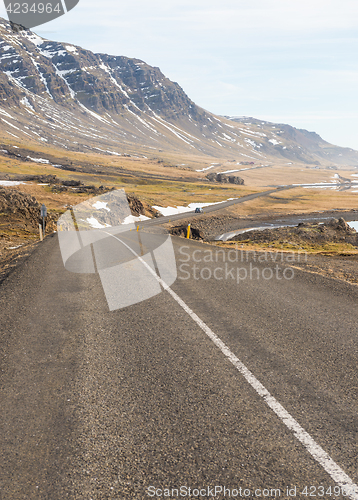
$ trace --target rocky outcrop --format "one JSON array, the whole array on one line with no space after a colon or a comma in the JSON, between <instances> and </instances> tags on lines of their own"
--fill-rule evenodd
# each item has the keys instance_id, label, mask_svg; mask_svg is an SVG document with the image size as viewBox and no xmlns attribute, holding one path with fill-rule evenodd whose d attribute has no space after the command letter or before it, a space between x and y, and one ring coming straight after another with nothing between
<instances>
[{"instance_id":1,"label":"rocky outcrop","mask_svg":"<svg viewBox=\"0 0 358 500\"><path fill-rule=\"evenodd\" d=\"M171 228L170 231L171 234L176 236L187 237L188 225L184 224L186 225L181 224L181 225ZM190 238L193 239L198 240L202 240L204 239L204 235L201 230L195 227L191 227L190 230Z\"/></svg>"},{"instance_id":2,"label":"rocky outcrop","mask_svg":"<svg viewBox=\"0 0 358 500\"><path fill-rule=\"evenodd\" d=\"M16 189L4 188L0 187L0 211L6 218L6 215L12 215L16 216L25 222L37 228L38 223L41 222L40 213L41 204L33 197ZM136 216L143 215L150 217L158 217L161 215L147 203L143 202L133 195L129 194L127 198L132 215ZM98 188L94 186L79 186L79 188L91 194L98 195L112 189L102 186ZM47 221L47 225L51 224L51 230L55 230L56 215L48 213ZM52 188L61 190L61 188L68 189L66 186L55 185ZM64 181L68 183L72 181Z\"/></svg>"},{"instance_id":3,"label":"rocky outcrop","mask_svg":"<svg viewBox=\"0 0 358 500\"><path fill-rule=\"evenodd\" d=\"M75 105L76 101L101 114L107 111L126 113L128 108L133 111L139 109L145 112L151 110L167 118L190 114L195 118L205 114L189 98L178 84L169 80L157 67L153 67L138 59L104 54L97 54L69 44L41 39L28 30L13 32L8 22L0 19L0 49L2 56L0 63L0 72L5 73L0 80L0 93L5 99L12 98L18 104L22 95L29 99L29 95L24 93L26 90L70 107ZM38 104L30 99L29 105L36 109ZM9 41L17 42L10 45ZM15 85L18 81L22 85Z\"/></svg>"},{"instance_id":4,"label":"rocky outcrop","mask_svg":"<svg viewBox=\"0 0 358 500\"><path fill-rule=\"evenodd\" d=\"M57 182L60 182L56 175L47 174L41 175L30 175L23 174L19 175L1 175L1 179L4 180L27 182L32 181L41 183L54 184Z\"/></svg>"},{"instance_id":5,"label":"rocky outcrop","mask_svg":"<svg viewBox=\"0 0 358 500\"><path fill-rule=\"evenodd\" d=\"M244 185L244 179L240 178L242 177L234 176L230 176L228 177L229 183L240 185Z\"/></svg>"},{"instance_id":6,"label":"rocky outcrop","mask_svg":"<svg viewBox=\"0 0 358 500\"><path fill-rule=\"evenodd\" d=\"M340 217L342 218L336 219L331 219L329 223L328 224L329 227L341 232L344 232L350 235L356 233L356 231L348 225L344 218Z\"/></svg>"},{"instance_id":7,"label":"rocky outcrop","mask_svg":"<svg viewBox=\"0 0 358 500\"><path fill-rule=\"evenodd\" d=\"M18 215L22 218L28 220L32 225L36 225L40 216L40 205L35 198L27 194L14 189L4 188L0 187L0 213Z\"/></svg>"},{"instance_id":8,"label":"rocky outcrop","mask_svg":"<svg viewBox=\"0 0 358 500\"><path fill-rule=\"evenodd\" d=\"M289 244L292 247L304 248L312 246L322 246L332 243L346 243L354 246L358 246L358 234L354 229L350 227L344 219L332 219L325 223L300 223L295 227L284 227L261 230L254 230L236 235L230 241L247 241L266 244L273 243L283 245Z\"/></svg>"},{"instance_id":9,"label":"rocky outcrop","mask_svg":"<svg viewBox=\"0 0 358 500\"><path fill-rule=\"evenodd\" d=\"M148 217L159 217L160 213L149 205L148 203L144 202L143 202L133 195L129 194L127 194L127 198L132 215L136 216L143 215L147 216Z\"/></svg>"},{"instance_id":10,"label":"rocky outcrop","mask_svg":"<svg viewBox=\"0 0 358 500\"><path fill-rule=\"evenodd\" d=\"M115 189L114 187L110 188L102 185L102 186L97 187L93 185L85 185L81 182L77 181L59 181L59 182L51 186L51 191L57 193L66 192L70 191L73 193L85 193L95 195L100 195L104 193Z\"/></svg>"},{"instance_id":11,"label":"rocky outcrop","mask_svg":"<svg viewBox=\"0 0 358 500\"><path fill-rule=\"evenodd\" d=\"M210 173L206 175L206 177L210 182L229 183L239 185L244 185L244 181L245 180L240 177L236 176L227 176L226 174L220 173Z\"/></svg>"}]
</instances>

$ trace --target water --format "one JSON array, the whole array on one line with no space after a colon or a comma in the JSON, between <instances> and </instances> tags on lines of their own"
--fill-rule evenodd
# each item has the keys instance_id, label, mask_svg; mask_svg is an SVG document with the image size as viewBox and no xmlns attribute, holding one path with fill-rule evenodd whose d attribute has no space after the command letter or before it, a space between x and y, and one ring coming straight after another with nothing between
<instances>
[{"instance_id":1,"label":"water","mask_svg":"<svg viewBox=\"0 0 358 500\"><path fill-rule=\"evenodd\" d=\"M252 227L243 228L233 231L228 232L220 235L215 238L216 241L226 241L232 238L237 235L256 230L273 229L283 227L296 227L299 222L315 222L324 223L322 222L334 218L333 216L325 217L320 216L316 217L308 216L310 217L302 217L296 216L290 219L292 220L284 219L277 219L275 223L266 223ZM347 224L358 232L358 221L347 221ZM294 224L291 223L294 222Z\"/></svg>"},{"instance_id":2,"label":"water","mask_svg":"<svg viewBox=\"0 0 358 500\"><path fill-rule=\"evenodd\" d=\"M347 223L350 227L354 229L358 232L358 221L349 221L351 222L347 222Z\"/></svg>"}]
</instances>

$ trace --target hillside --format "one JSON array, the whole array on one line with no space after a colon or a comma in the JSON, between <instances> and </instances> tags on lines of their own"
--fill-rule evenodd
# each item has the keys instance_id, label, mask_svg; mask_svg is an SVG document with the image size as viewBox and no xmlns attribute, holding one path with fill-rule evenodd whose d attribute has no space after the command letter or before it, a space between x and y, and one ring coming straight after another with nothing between
<instances>
[{"instance_id":1,"label":"hillside","mask_svg":"<svg viewBox=\"0 0 358 500\"><path fill-rule=\"evenodd\" d=\"M256 119L251 117L227 117L236 123L245 126L258 127L267 134L270 145L274 146L277 157L285 158L291 160L295 160L318 165L327 161L340 165L357 165L357 151L350 148L344 148L333 145L324 140L315 132L311 132L304 129L298 129L292 126L285 124L279 124ZM267 141L261 141L261 145L260 152L272 154L272 149L267 147Z\"/></svg>"},{"instance_id":2,"label":"hillside","mask_svg":"<svg viewBox=\"0 0 358 500\"><path fill-rule=\"evenodd\" d=\"M136 154L144 155L151 151L160 150L219 158L231 158L241 162L269 163L288 160L316 165L358 165L358 152L330 145L316 134L298 130L285 125L276 125L253 119L233 119L216 116L204 110L191 101L179 85L165 77L158 68L150 66L141 60L103 54L98 54L70 44L46 40L29 31L13 32L9 23L0 18L0 133L5 145L14 138L22 142L52 145L56 147L74 151L101 151L111 155Z\"/></svg>"}]
</instances>

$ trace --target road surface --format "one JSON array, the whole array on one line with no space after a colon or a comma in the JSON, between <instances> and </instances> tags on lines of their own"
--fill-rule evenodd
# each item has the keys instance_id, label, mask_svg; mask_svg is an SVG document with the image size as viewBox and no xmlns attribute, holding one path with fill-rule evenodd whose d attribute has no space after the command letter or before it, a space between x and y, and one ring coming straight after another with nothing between
<instances>
[{"instance_id":1,"label":"road surface","mask_svg":"<svg viewBox=\"0 0 358 500\"><path fill-rule=\"evenodd\" d=\"M258 262L257 256L223 251L216 255L216 247L173 237L179 275L171 289L135 305L110 312L97 274L77 274L64 270L56 235L47 238L0 286L1 388L0 498L5 500L87 500L168 498L312 498L342 498L338 478L357 483L358 309L358 287L297 270L293 259ZM311 438L303 445L302 436L288 427L291 418ZM251 383L237 367L236 357L254 375ZM273 412L269 402L277 402L288 414ZM259 392L269 391L272 400ZM210 331L220 340L214 343Z\"/></svg>"},{"instance_id":2,"label":"road surface","mask_svg":"<svg viewBox=\"0 0 358 500\"><path fill-rule=\"evenodd\" d=\"M213 204L203 208L205 214L215 212L233 205L239 204L248 201L261 197L267 196L273 193L281 191L295 188L295 186L289 185L285 186L280 186L273 189L247 195L237 198ZM151 219L140 223L141 227L157 225L160 225L167 222L179 220L191 216L195 216L195 209L190 211L172 215L168 216L164 216L157 218Z\"/></svg>"}]
</instances>

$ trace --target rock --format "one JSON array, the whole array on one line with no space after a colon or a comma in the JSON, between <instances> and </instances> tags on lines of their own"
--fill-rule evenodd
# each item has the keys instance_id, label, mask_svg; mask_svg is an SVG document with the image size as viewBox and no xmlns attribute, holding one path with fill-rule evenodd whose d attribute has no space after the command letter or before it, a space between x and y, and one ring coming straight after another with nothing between
<instances>
[{"instance_id":1,"label":"rock","mask_svg":"<svg viewBox=\"0 0 358 500\"><path fill-rule=\"evenodd\" d=\"M210 173L206 175L206 177L209 181L214 182L216 181L216 174L214 173Z\"/></svg>"},{"instance_id":2,"label":"rock","mask_svg":"<svg viewBox=\"0 0 358 500\"><path fill-rule=\"evenodd\" d=\"M348 231L350 231L351 228L350 227L345 220L341 217L338 221L337 229Z\"/></svg>"},{"instance_id":3,"label":"rock","mask_svg":"<svg viewBox=\"0 0 358 500\"><path fill-rule=\"evenodd\" d=\"M332 219L326 223L311 223L313 222L300 223L295 227L285 227L251 231L247 233L238 234L231 239L233 241L251 241L269 243L273 242L282 244L287 243L293 246L299 246L303 247L306 244L321 246L331 242L340 243L338 242L347 243L357 247L358 243L358 235L354 229L350 228L344 219Z\"/></svg>"},{"instance_id":4,"label":"rock","mask_svg":"<svg viewBox=\"0 0 358 500\"><path fill-rule=\"evenodd\" d=\"M334 218L330 220L328 224L333 227L336 228L339 223L338 219L334 219Z\"/></svg>"},{"instance_id":5,"label":"rock","mask_svg":"<svg viewBox=\"0 0 358 500\"><path fill-rule=\"evenodd\" d=\"M238 185L244 185L244 179L241 178L237 176L229 176L229 183L235 184Z\"/></svg>"},{"instance_id":6,"label":"rock","mask_svg":"<svg viewBox=\"0 0 358 500\"><path fill-rule=\"evenodd\" d=\"M225 174L219 173L217 174L216 175L216 181L220 183L228 183L229 181L228 177Z\"/></svg>"},{"instance_id":7,"label":"rock","mask_svg":"<svg viewBox=\"0 0 358 500\"><path fill-rule=\"evenodd\" d=\"M174 235L184 237L186 238L187 235L188 225L179 225L181 226L177 226L170 229L170 233ZM197 228L191 226L190 231L190 237L191 239L202 240L204 239L203 233Z\"/></svg>"},{"instance_id":8,"label":"rock","mask_svg":"<svg viewBox=\"0 0 358 500\"><path fill-rule=\"evenodd\" d=\"M85 193L97 195L102 194L109 191L113 190L116 188L111 188L104 186L100 186L98 189L96 186L92 185L85 186L81 181L58 181L62 184L56 184L51 187L52 192L60 192L71 191L77 193Z\"/></svg>"},{"instance_id":9,"label":"rock","mask_svg":"<svg viewBox=\"0 0 358 500\"><path fill-rule=\"evenodd\" d=\"M77 187L83 185L83 182L74 180L66 180L61 182L63 186L73 187ZM100 189L104 187L102 186L101 186Z\"/></svg>"},{"instance_id":10,"label":"rock","mask_svg":"<svg viewBox=\"0 0 358 500\"><path fill-rule=\"evenodd\" d=\"M29 29L22 25L18 23L13 23L15 22L10 21L10 24L12 29L14 33L18 33L22 31L29 31Z\"/></svg>"},{"instance_id":11,"label":"rock","mask_svg":"<svg viewBox=\"0 0 358 500\"><path fill-rule=\"evenodd\" d=\"M60 182L62 182L55 176L57 175L48 174L46 175L23 175L11 176L7 175L5 176L8 180L15 181L19 181L30 182L32 181L41 183L54 184Z\"/></svg>"},{"instance_id":12,"label":"rock","mask_svg":"<svg viewBox=\"0 0 358 500\"><path fill-rule=\"evenodd\" d=\"M37 200L33 197L27 194L14 189L6 189L0 187L0 212L14 214L19 214L25 218L31 220L32 223L35 224L40 216L40 205Z\"/></svg>"},{"instance_id":13,"label":"rock","mask_svg":"<svg viewBox=\"0 0 358 500\"><path fill-rule=\"evenodd\" d=\"M143 202L137 198L133 195L129 194L127 194L127 198L132 215L136 216L143 215L150 217L158 217L160 214L153 208L147 203Z\"/></svg>"},{"instance_id":14,"label":"rock","mask_svg":"<svg viewBox=\"0 0 358 500\"><path fill-rule=\"evenodd\" d=\"M237 176L228 176L224 174L220 173L210 173L206 175L207 179L212 182L226 183L230 183L238 185L244 185L244 180L241 178Z\"/></svg>"}]
</instances>

